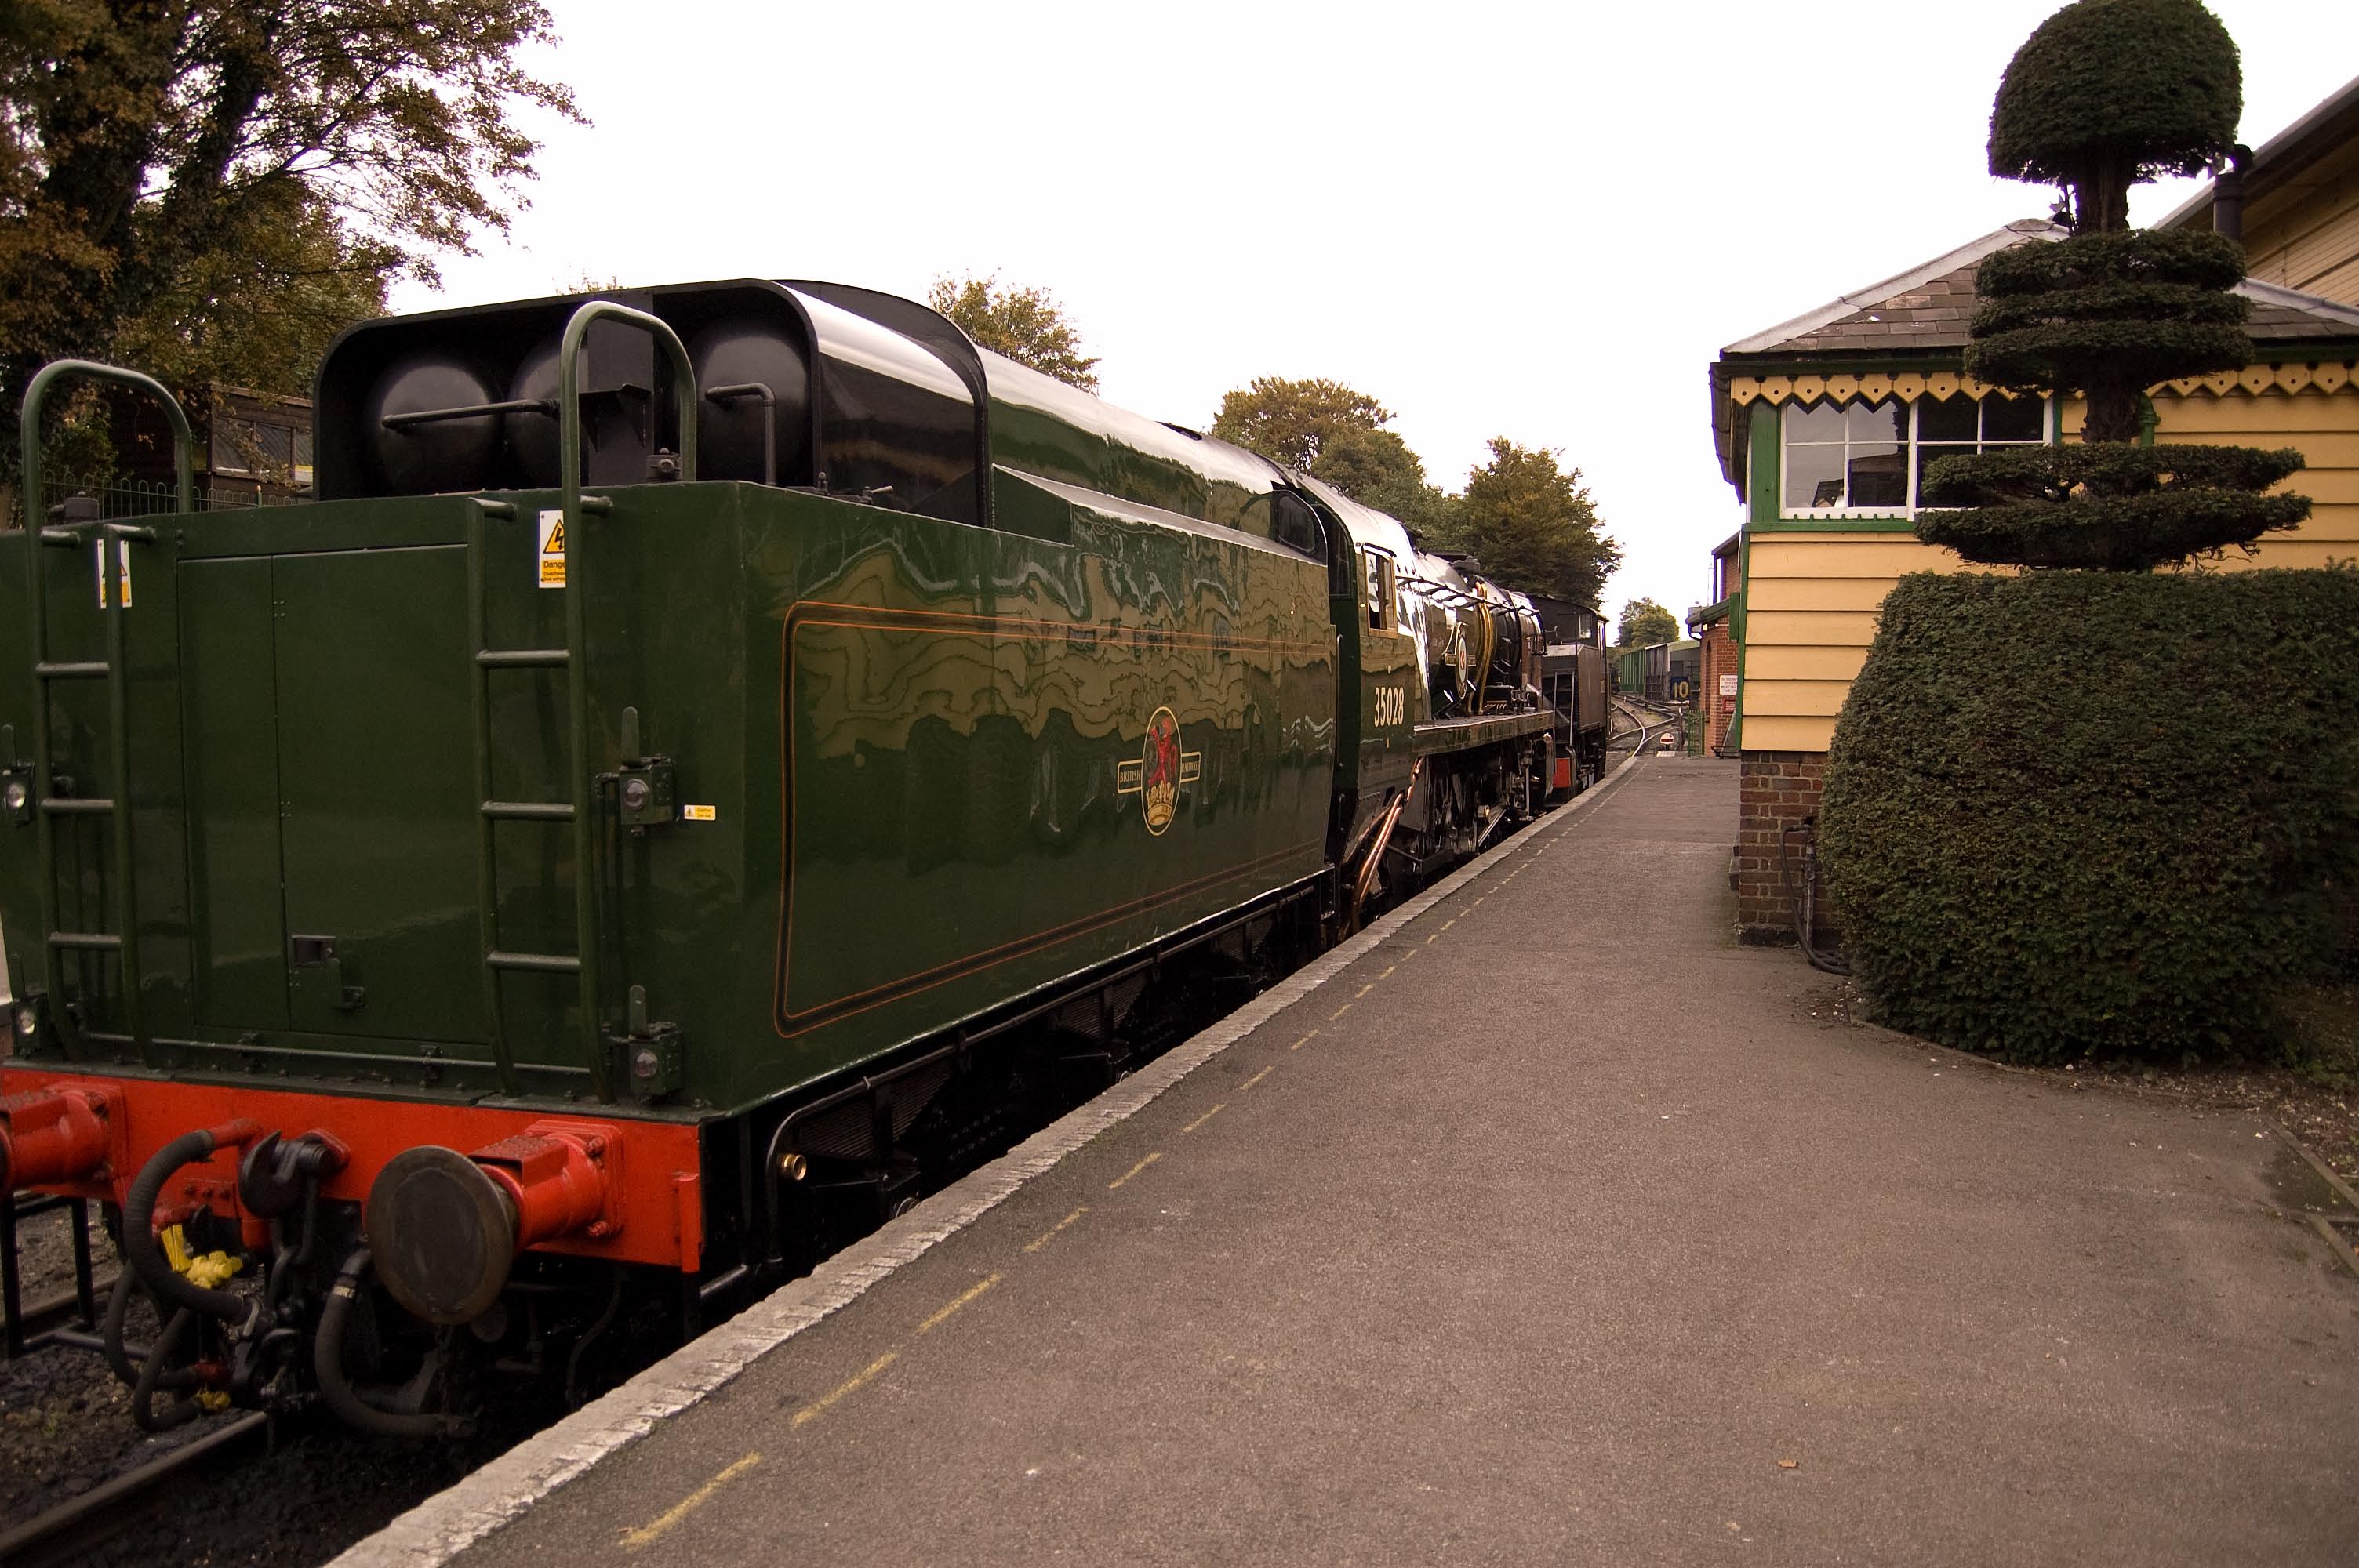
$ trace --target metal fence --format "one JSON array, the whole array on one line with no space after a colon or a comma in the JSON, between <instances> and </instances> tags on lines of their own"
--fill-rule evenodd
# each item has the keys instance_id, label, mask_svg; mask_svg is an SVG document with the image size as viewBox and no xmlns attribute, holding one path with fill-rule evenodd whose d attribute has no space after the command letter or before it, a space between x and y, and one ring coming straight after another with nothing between
<instances>
[{"instance_id":1,"label":"metal fence","mask_svg":"<svg viewBox=\"0 0 2359 1568\"><path fill-rule=\"evenodd\" d=\"M179 508L178 492L171 480L120 476L97 483L61 480L45 482L49 508L55 509L71 499L86 497L97 503L99 516L110 520L175 513ZM196 510L201 512L239 510L304 503L312 499L307 494L243 486L211 488L199 481L195 494ZM9 526L22 526L21 506L11 505L7 521Z\"/></svg>"}]
</instances>

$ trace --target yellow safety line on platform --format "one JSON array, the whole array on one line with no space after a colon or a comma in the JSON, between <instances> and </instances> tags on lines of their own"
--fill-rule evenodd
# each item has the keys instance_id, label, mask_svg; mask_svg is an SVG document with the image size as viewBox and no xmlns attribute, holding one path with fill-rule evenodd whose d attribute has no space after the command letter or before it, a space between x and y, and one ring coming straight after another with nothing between
<instances>
[{"instance_id":1,"label":"yellow safety line on platform","mask_svg":"<svg viewBox=\"0 0 2359 1568\"><path fill-rule=\"evenodd\" d=\"M1351 1001L1346 1001L1331 1014L1331 1022L1340 1018L1355 1004Z\"/></svg>"},{"instance_id":2,"label":"yellow safety line on platform","mask_svg":"<svg viewBox=\"0 0 2359 1568\"><path fill-rule=\"evenodd\" d=\"M1265 1067L1240 1085L1240 1092L1249 1089L1267 1076L1275 1068L1275 1064Z\"/></svg>"},{"instance_id":3,"label":"yellow safety line on platform","mask_svg":"<svg viewBox=\"0 0 2359 1568\"><path fill-rule=\"evenodd\" d=\"M620 1543L625 1550L636 1551L652 1542L677 1524L691 1511L707 1501L725 1484L760 1463L763 1457L759 1452L750 1452L720 1472L666 1512L645 1526L622 1531Z\"/></svg>"},{"instance_id":4,"label":"yellow safety line on platform","mask_svg":"<svg viewBox=\"0 0 2359 1568\"><path fill-rule=\"evenodd\" d=\"M1220 1102L1201 1116L1181 1129L1183 1134L1191 1133L1225 1108L1227 1102Z\"/></svg>"},{"instance_id":5,"label":"yellow safety line on platform","mask_svg":"<svg viewBox=\"0 0 2359 1568\"><path fill-rule=\"evenodd\" d=\"M931 1314L919 1325L916 1332L921 1336L949 1318L962 1308L999 1283L1005 1275L995 1271Z\"/></svg>"},{"instance_id":6,"label":"yellow safety line on platform","mask_svg":"<svg viewBox=\"0 0 2359 1568\"><path fill-rule=\"evenodd\" d=\"M1026 1244L1023 1249L1027 1253L1036 1252L1043 1248L1060 1233L1076 1222L1088 1212L1088 1207L1084 1206L1074 1210L1046 1232Z\"/></svg>"},{"instance_id":7,"label":"yellow safety line on platform","mask_svg":"<svg viewBox=\"0 0 2359 1568\"><path fill-rule=\"evenodd\" d=\"M841 1400L864 1386L898 1358L898 1351L889 1349L860 1372L832 1391L795 1413L789 1425L798 1428L816 1419Z\"/></svg>"},{"instance_id":8,"label":"yellow safety line on platform","mask_svg":"<svg viewBox=\"0 0 2359 1568\"><path fill-rule=\"evenodd\" d=\"M1155 1152L1148 1154L1122 1176L1110 1183L1108 1190L1117 1190L1162 1158L1161 1152Z\"/></svg>"},{"instance_id":9,"label":"yellow safety line on platform","mask_svg":"<svg viewBox=\"0 0 2359 1568\"><path fill-rule=\"evenodd\" d=\"M1297 1039L1289 1047L1289 1051L1298 1051L1320 1032L1314 1028Z\"/></svg>"}]
</instances>

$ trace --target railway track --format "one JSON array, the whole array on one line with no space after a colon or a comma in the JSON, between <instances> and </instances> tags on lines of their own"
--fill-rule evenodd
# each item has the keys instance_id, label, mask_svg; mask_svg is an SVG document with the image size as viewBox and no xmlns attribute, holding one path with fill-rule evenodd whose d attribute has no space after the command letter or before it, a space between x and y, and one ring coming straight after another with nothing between
<instances>
[{"instance_id":1,"label":"railway track","mask_svg":"<svg viewBox=\"0 0 2359 1568\"><path fill-rule=\"evenodd\" d=\"M221 1424L20 1524L0 1531L0 1564L7 1568L58 1568L86 1563L110 1541L181 1512L190 1491L245 1463L269 1445L271 1418L261 1411L246 1411L229 1418Z\"/></svg>"},{"instance_id":2,"label":"railway track","mask_svg":"<svg viewBox=\"0 0 2359 1568\"><path fill-rule=\"evenodd\" d=\"M1631 698L1617 697L1611 699L1614 717L1625 727L1616 730L1609 739L1609 749L1629 748L1641 751L1657 742L1663 734L1680 728L1684 722L1684 717L1676 713L1667 713Z\"/></svg>"}]
</instances>

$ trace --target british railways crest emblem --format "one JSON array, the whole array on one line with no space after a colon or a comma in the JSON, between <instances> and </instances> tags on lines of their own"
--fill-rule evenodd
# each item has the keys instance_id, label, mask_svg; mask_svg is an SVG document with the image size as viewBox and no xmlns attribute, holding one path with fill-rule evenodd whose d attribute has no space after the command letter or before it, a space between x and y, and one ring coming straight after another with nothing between
<instances>
[{"instance_id":1,"label":"british railways crest emblem","mask_svg":"<svg viewBox=\"0 0 2359 1568\"><path fill-rule=\"evenodd\" d=\"M1183 788L1201 776L1201 752L1182 750L1181 733L1175 715L1168 707L1158 708L1150 719L1142 743L1140 760L1117 765L1117 793L1141 795L1143 818L1150 833L1159 836L1167 830L1176 816L1179 798Z\"/></svg>"}]
</instances>

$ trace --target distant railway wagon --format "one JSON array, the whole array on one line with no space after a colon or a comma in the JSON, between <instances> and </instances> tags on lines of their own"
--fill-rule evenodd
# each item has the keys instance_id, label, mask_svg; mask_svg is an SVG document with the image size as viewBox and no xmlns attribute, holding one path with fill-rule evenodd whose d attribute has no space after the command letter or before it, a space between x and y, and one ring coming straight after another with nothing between
<instances>
[{"instance_id":1,"label":"distant railway wagon","mask_svg":"<svg viewBox=\"0 0 2359 1568\"><path fill-rule=\"evenodd\" d=\"M1700 643L1690 639L1678 642L1652 645L1645 650L1643 693L1649 701L1685 704L1695 700L1701 664Z\"/></svg>"},{"instance_id":2,"label":"distant railway wagon","mask_svg":"<svg viewBox=\"0 0 2359 1568\"><path fill-rule=\"evenodd\" d=\"M1532 600L1541 626L1540 691L1556 719L1551 793L1561 796L1576 793L1603 775L1611 728L1603 620L1594 606L1538 595Z\"/></svg>"},{"instance_id":3,"label":"distant railway wagon","mask_svg":"<svg viewBox=\"0 0 2359 1568\"><path fill-rule=\"evenodd\" d=\"M1128 1068L1180 1000L1242 994L1599 771L1604 660L1594 629L1555 646L1533 601L1418 548L1398 522L1237 448L1128 413L984 351L921 305L844 285L738 280L370 320L329 351L315 392L317 502L259 511L194 513L186 423L161 386L133 373L70 361L38 374L26 398L26 493L39 496L41 405L62 378L113 378L155 395L179 429L180 511L126 522L72 506L0 539L0 570L24 585L22 647L0 667L0 916L17 994L0 1083L0 1188L102 1205L125 1258L103 1336L143 1426L318 1400L356 1426L419 1435L451 1430L499 1376L567 1357L654 1303L682 1331L810 1260L835 1215L895 1213L944 1165ZM126 1304L145 1294L162 1314L151 1345L125 1341Z\"/></svg>"},{"instance_id":4,"label":"distant railway wagon","mask_svg":"<svg viewBox=\"0 0 2359 1568\"><path fill-rule=\"evenodd\" d=\"M1612 665L1614 691L1652 702L1692 702L1696 697L1701 667L1700 644L1691 639L1616 650Z\"/></svg>"}]
</instances>

